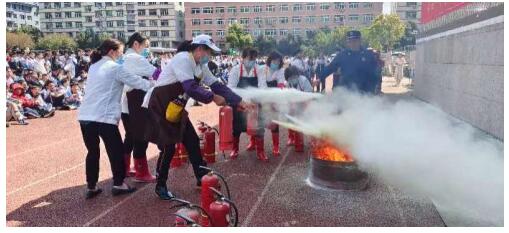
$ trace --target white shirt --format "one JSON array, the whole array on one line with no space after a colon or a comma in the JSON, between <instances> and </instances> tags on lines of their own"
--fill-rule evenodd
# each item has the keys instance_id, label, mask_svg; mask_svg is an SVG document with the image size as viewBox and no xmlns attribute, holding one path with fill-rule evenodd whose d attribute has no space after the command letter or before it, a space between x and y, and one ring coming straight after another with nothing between
<instances>
[{"instance_id":1,"label":"white shirt","mask_svg":"<svg viewBox=\"0 0 509 233\"><path fill-rule=\"evenodd\" d=\"M275 71L274 71L268 67L270 66L265 65L263 66L261 66L262 72L263 70L262 75L263 75L266 82L270 82L276 80L278 84L283 84L285 83L284 72L284 68L281 68ZM259 74L258 74L259 76L261 75Z\"/></svg>"},{"instance_id":2,"label":"white shirt","mask_svg":"<svg viewBox=\"0 0 509 233\"><path fill-rule=\"evenodd\" d=\"M304 72L306 71L308 67L307 62L306 63L303 59L295 58L291 61L291 66L294 66L300 70L298 71Z\"/></svg>"},{"instance_id":3,"label":"white shirt","mask_svg":"<svg viewBox=\"0 0 509 233\"><path fill-rule=\"evenodd\" d=\"M241 74L245 77L255 77L255 76L254 72L256 68L256 73L258 77L258 88L267 88L266 77L262 74L263 72L263 67L265 66L260 66L256 65L250 70L248 72L244 65L245 64L241 64L234 66L231 70L228 75L228 82L227 86L230 88L237 88L240 78L240 66L243 66L243 74Z\"/></svg>"},{"instance_id":4,"label":"white shirt","mask_svg":"<svg viewBox=\"0 0 509 233\"><path fill-rule=\"evenodd\" d=\"M170 61L166 67L162 70L158 79L155 85L155 87L163 86L179 82L183 82L189 80L193 80L195 76L198 77L202 77L201 82L208 86L212 85L212 84L219 80L210 71L207 64L203 65L196 63L191 53L187 52L178 52ZM149 101L153 90L153 88L146 93L142 107L148 108Z\"/></svg>"},{"instance_id":5,"label":"white shirt","mask_svg":"<svg viewBox=\"0 0 509 233\"><path fill-rule=\"evenodd\" d=\"M299 77L290 78L288 81L288 84L290 88L294 88L301 91L306 92L313 92L313 89L309 81L305 76L301 75L297 76Z\"/></svg>"},{"instance_id":6,"label":"white shirt","mask_svg":"<svg viewBox=\"0 0 509 233\"><path fill-rule=\"evenodd\" d=\"M146 58L140 55L130 48L126 52L123 58L125 62L121 65L130 73L140 76L144 77L143 76L151 78L156 69L152 64L150 64ZM125 84L122 96L122 113L129 113L128 108L128 103L126 93L134 89L133 88Z\"/></svg>"},{"instance_id":7,"label":"white shirt","mask_svg":"<svg viewBox=\"0 0 509 233\"><path fill-rule=\"evenodd\" d=\"M127 71L120 65L107 56L104 56L103 58L90 66L87 83L85 89L85 93L81 107L79 109L78 120L83 121L91 121L117 125L120 119L121 113L121 97L124 85L125 84L135 88L147 91L152 86L150 82L136 75L132 74Z\"/></svg>"}]
</instances>

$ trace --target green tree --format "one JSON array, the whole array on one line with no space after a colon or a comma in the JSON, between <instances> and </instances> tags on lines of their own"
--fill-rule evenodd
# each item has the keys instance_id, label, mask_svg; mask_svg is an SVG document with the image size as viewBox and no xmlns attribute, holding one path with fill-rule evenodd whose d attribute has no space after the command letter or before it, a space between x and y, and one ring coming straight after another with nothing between
<instances>
[{"instance_id":1,"label":"green tree","mask_svg":"<svg viewBox=\"0 0 509 233\"><path fill-rule=\"evenodd\" d=\"M283 55L288 55L292 56L296 53L303 43L302 38L299 36L295 36L291 34L289 34L284 38L278 41L275 49ZM269 50L265 52L272 52Z\"/></svg>"},{"instance_id":2,"label":"green tree","mask_svg":"<svg viewBox=\"0 0 509 233\"><path fill-rule=\"evenodd\" d=\"M249 46L253 46L253 40L250 34L245 32L244 33L243 27L239 24L236 23L229 26L228 29L226 40L230 45L230 47L234 48L239 50Z\"/></svg>"},{"instance_id":3,"label":"green tree","mask_svg":"<svg viewBox=\"0 0 509 233\"><path fill-rule=\"evenodd\" d=\"M381 45L381 49L382 48L387 51L393 49L395 44L403 37L405 29L405 24L400 20L398 15L395 14L385 15L382 14L375 19L373 23L369 28L369 39L371 43Z\"/></svg>"},{"instance_id":4,"label":"green tree","mask_svg":"<svg viewBox=\"0 0 509 233\"><path fill-rule=\"evenodd\" d=\"M17 47L21 49L23 49L27 47L32 48L33 48L35 44L30 35L25 33L19 33L7 32L6 35L6 47L8 48L12 48Z\"/></svg>"},{"instance_id":5,"label":"green tree","mask_svg":"<svg viewBox=\"0 0 509 233\"><path fill-rule=\"evenodd\" d=\"M276 41L272 38L266 38L265 36L261 35L257 37L253 44L253 47L257 49L259 51L260 55L268 55L269 52L275 50L276 46Z\"/></svg>"},{"instance_id":6,"label":"green tree","mask_svg":"<svg viewBox=\"0 0 509 233\"><path fill-rule=\"evenodd\" d=\"M19 33L24 33L30 35L32 39L35 43L37 43L39 39L43 37L43 33L37 28L27 25L22 25L18 28L13 30L12 32Z\"/></svg>"},{"instance_id":7,"label":"green tree","mask_svg":"<svg viewBox=\"0 0 509 233\"><path fill-rule=\"evenodd\" d=\"M92 48L97 47L94 43L95 32L91 29L87 29L77 34L76 38L76 42L79 48Z\"/></svg>"},{"instance_id":8,"label":"green tree","mask_svg":"<svg viewBox=\"0 0 509 233\"><path fill-rule=\"evenodd\" d=\"M397 45L398 48L402 48L402 49L407 46L415 45L416 43L416 39L417 27L416 23L410 21L406 23L406 25L404 35L398 42Z\"/></svg>"},{"instance_id":9,"label":"green tree","mask_svg":"<svg viewBox=\"0 0 509 233\"><path fill-rule=\"evenodd\" d=\"M47 49L51 50L64 49L69 49L73 50L77 48L77 44L72 38L65 34L50 34L40 39L36 47L39 49Z\"/></svg>"}]
</instances>

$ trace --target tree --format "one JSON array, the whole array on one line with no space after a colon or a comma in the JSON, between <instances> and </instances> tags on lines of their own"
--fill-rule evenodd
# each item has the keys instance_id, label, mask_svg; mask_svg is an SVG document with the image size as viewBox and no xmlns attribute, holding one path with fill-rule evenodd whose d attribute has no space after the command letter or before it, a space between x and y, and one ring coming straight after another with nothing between
<instances>
[{"instance_id":1,"label":"tree","mask_svg":"<svg viewBox=\"0 0 509 233\"><path fill-rule=\"evenodd\" d=\"M289 34L284 38L278 41L276 45L276 50L283 55L288 55L293 56L299 49L303 43L302 38L299 36L294 36L293 34Z\"/></svg>"},{"instance_id":2,"label":"tree","mask_svg":"<svg viewBox=\"0 0 509 233\"><path fill-rule=\"evenodd\" d=\"M253 40L250 34L245 32L244 33L243 27L239 24L236 23L229 26L226 38L226 41L231 45L229 46L235 49L242 49L246 47L254 45L253 44Z\"/></svg>"},{"instance_id":3,"label":"tree","mask_svg":"<svg viewBox=\"0 0 509 233\"><path fill-rule=\"evenodd\" d=\"M415 45L416 43L416 37L417 27L416 23L409 21L406 25L404 35L398 42L397 47L402 48L403 48L410 45Z\"/></svg>"},{"instance_id":4,"label":"tree","mask_svg":"<svg viewBox=\"0 0 509 233\"><path fill-rule=\"evenodd\" d=\"M19 33L25 33L31 36L32 40L36 43L37 43L39 39L43 37L43 34L39 29L32 26L26 25L22 25L18 28L13 30L12 32Z\"/></svg>"},{"instance_id":5,"label":"tree","mask_svg":"<svg viewBox=\"0 0 509 233\"><path fill-rule=\"evenodd\" d=\"M373 23L369 28L369 35L370 42L376 44L380 44L383 49L387 51L392 50L397 41L398 41L403 37L405 29L405 24L400 20L398 15L395 14L385 15L382 14L375 19Z\"/></svg>"},{"instance_id":6,"label":"tree","mask_svg":"<svg viewBox=\"0 0 509 233\"><path fill-rule=\"evenodd\" d=\"M77 48L77 44L72 38L65 34L51 34L46 36L39 40L36 47L39 49L47 49L51 50L64 49L69 49L73 50Z\"/></svg>"},{"instance_id":7,"label":"tree","mask_svg":"<svg viewBox=\"0 0 509 233\"><path fill-rule=\"evenodd\" d=\"M276 48L276 41L272 38L267 39L267 38L262 35L261 35L257 37L253 44L253 48L254 47L259 51L260 55L267 55L272 51Z\"/></svg>"},{"instance_id":8,"label":"tree","mask_svg":"<svg viewBox=\"0 0 509 233\"><path fill-rule=\"evenodd\" d=\"M86 30L81 32L77 34L76 38L76 42L79 48L92 48L97 47L94 43L94 39L95 33L92 29L88 29Z\"/></svg>"},{"instance_id":9,"label":"tree","mask_svg":"<svg viewBox=\"0 0 509 233\"><path fill-rule=\"evenodd\" d=\"M12 48L17 47L23 49L27 47L32 48L34 47L34 42L29 34L23 33L19 33L7 32L6 37L6 44L7 48Z\"/></svg>"}]
</instances>

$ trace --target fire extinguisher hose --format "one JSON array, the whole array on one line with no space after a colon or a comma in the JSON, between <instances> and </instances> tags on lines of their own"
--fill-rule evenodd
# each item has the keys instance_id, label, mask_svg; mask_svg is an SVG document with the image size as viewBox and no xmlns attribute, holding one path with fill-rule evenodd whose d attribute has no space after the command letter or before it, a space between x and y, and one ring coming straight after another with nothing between
<instances>
[{"instance_id":1,"label":"fire extinguisher hose","mask_svg":"<svg viewBox=\"0 0 509 233\"><path fill-rule=\"evenodd\" d=\"M211 217L201 206L193 204L188 201L176 198L173 199L169 201L174 201L179 202L182 204L175 205L170 207L170 209L181 207L185 206L189 208L196 208L200 210L201 214L203 214L209 219L211 227L212 226L214 226L214 224L212 221Z\"/></svg>"},{"instance_id":2,"label":"fire extinguisher hose","mask_svg":"<svg viewBox=\"0 0 509 233\"><path fill-rule=\"evenodd\" d=\"M238 216L238 210L236 206L232 201L225 197L223 197L222 200L230 204L231 208L233 208L234 212L234 217L235 215L233 226L236 227L238 226L239 219ZM231 210L230 211L231 213Z\"/></svg>"}]
</instances>

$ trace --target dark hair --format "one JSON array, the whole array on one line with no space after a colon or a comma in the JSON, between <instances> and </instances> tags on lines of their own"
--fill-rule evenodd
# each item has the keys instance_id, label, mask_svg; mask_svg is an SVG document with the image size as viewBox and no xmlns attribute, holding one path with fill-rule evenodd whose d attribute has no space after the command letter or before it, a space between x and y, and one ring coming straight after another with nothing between
<instances>
[{"instance_id":1,"label":"dark hair","mask_svg":"<svg viewBox=\"0 0 509 233\"><path fill-rule=\"evenodd\" d=\"M202 49L207 49L212 50L207 45L201 44L192 44L192 40L183 40L185 41L181 42L177 48L177 49L176 53L183 52L191 52L200 47L204 48Z\"/></svg>"},{"instance_id":2,"label":"dark hair","mask_svg":"<svg viewBox=\"0 0 509 233\"><path fill-rule=\"evenodd\" d=\"M290 66L286 68L284 73L285 79L286 80L287 80L291 77L297 75L301 74L300 73L298 69L294 66Z\"/></svg>"},{"instance_id":3,"label":"dark hair","mask_svg":"<svg viewBox=\"0 0 509 233\"><path fill-rule=\"evenodd\" d=\"M270 53L268 57L266 63L267 61L267 66L270 66L272 61L274 60L278 60L279 58L280 62L279 67L277 68L281 69L283 66L283 59L281 54L275 51L274 51Z\"/></svg>"},{"instance_id":4,"label":"dark hair","mask_svg":"<svg viewBox=\"0 0 509 233\"><path fill-rule=\"evenodd\" d=\"M109 38L105 40L97 50L94 50L91 56L91 64L93 64L100 60L103 56L107 55L110 51L111 50L116 50L120 48L123 44L118 40Z\"/></svg>"},{"instance_id":5,"label":"dark hair","mask_svg":"<svg viewBox=\"0 0 509 233\"><path fill-rule=\"evenodd\" d=\"M134 42L137 42L141 44L142 43L149 39L148 38L140 33L141 32L136 32L130 36L126 44L127 47L131 48L134 44Z\"/></svg>"},{"instance_id":6,"label":"dark hair","mask_svg":"<svg viewBox=\"0 0 509 233\"><path fill-rule=\"evenodd\" d=\"M256 58L258 55L258 51L256 49L249 47L247 48L245 48L242 52L242 58L248 58L246 57L252 58Z\"/></svg>"},{"instance_id":7,"label":"dark hair","mask_svg":"<svg viewBox=\"0 0 509 233\"><path fill-rule=\"evenodd\" d=\"M50 84L54 83L50 80L47 80L44 84L44 88L46 89L49 85Z\"/></svg>"}]
</instances>

